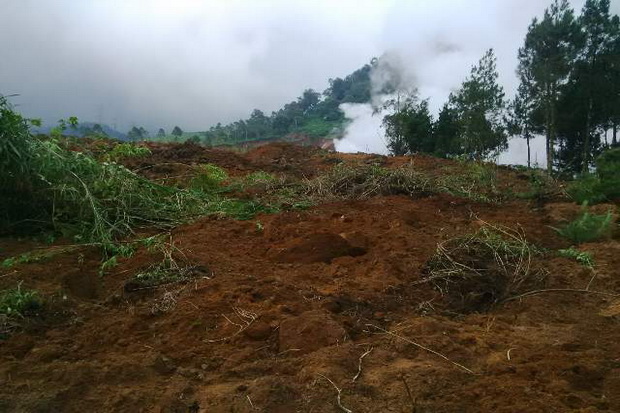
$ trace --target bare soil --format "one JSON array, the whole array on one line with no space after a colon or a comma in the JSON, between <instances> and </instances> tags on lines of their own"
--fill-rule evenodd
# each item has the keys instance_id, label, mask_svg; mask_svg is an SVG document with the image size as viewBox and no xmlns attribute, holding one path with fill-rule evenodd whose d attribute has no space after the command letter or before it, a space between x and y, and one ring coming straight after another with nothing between
<instances>
[{"instance_id":1,"label":"bare soil","mask_svg":"<svg viewBox=\"0 0 620 413\"><path fill-rule=\"evenodd\" d=\"M620 243L615 238L580 246L596 259L596 275L574 261L554 255L553 250L571 245L552 229L580 210L568 202L540 204L518 199L497 204L481 203L448 195L437 195L414 199L398 195L320 205L306 210L261 215L249 221L204 217L174 229L169 236L184 259L203 270L191 282L128 292L125 286L136 273L161 260L161 256L144 248L100 277L100 252L84 246L40 262L20 265L0 273L0 289L11 288L18 284L41 291L48 303L39 316L23 320L22 327L0 343L0 411L13 412L377 412L620 412L620 300L608 295L579 292L547 292L505 302L485 312L465 314L450 312L443 295L427 283L417 284L440 241L475 231L485 222L523 229L529 242L550 252L535 261L549 270L545 289L583 289L591 282L590 291L620 294ZM427 157L388 158L365 155L340 155L278 144L260 147L244 155L187 145L154 145L152 156L127 163L155 180L182 170L163 172L166 165L218 164L234 176L259 170L310 177L340 162L379 162L391 168L412 160L417 167L440 174L445 168L459 169L459 164ZM44 246L28 240L1 239L0 259ZM516 171L500 169L502 188L523 189L527 183Z\"/></svg>"}]
</instances>

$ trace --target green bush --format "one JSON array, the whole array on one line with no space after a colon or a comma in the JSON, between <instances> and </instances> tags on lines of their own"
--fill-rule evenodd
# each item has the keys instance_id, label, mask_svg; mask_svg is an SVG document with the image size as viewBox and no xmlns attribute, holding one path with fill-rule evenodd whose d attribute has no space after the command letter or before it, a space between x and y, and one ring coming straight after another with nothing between
<instances>
[{"instance_id":1,"label":"green bush","mask_svg":"<svg viewBox=\"0 0 620 413\"><path fill-rule=\"evenodd\" d=\"M586 203L589 204L595 204L606 200L606 196L602 193L601 184L599 177L593 174L587 174L581 176L572 182L567 187L567 192L574 201L580 204Z\"/></svg>"},{"instance_id":2,"label":"green bush","mask_svg":"<svg viewBox=\"0 0 620 413\"><path fill-rule=\"evenodd\" d=\"M579 177L568 186L567 191L573 200L578 203L584 203L593 204L603 202L609 200L615 200L620 199L620 147L603 152L596 160L596 174L586 174Z\"/></svg>"},{"instance_id":3,"label":"green bush","mask_svg":"<svg viewBox=\"0 0 620 413\"><path fill-rule=\"evenodd\" d=\"M611 211L610 210L607 214L601 215L585 212L578 218L563 227L555 230L561 235L576 243L583 243L597 240L609 234L611 230L611 226L613 219Z\"/></svg>"},{"instance_id":4,"label":"green bush","mask_svg":"<svg viewBox=\"0 0 620 413\"><path fill-rule=\"evenodd\" d=\"M597 173L600 179L600 192L610 200L615 200L620 199L620 148L614 148L603 152L597 159Z\"/></svg>"}]
</instances>

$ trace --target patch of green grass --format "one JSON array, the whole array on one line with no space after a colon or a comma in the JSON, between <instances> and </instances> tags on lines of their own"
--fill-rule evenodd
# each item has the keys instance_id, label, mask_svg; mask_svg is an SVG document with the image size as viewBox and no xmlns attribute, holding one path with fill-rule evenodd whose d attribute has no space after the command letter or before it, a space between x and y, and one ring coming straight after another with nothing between
<instances>
[{"instance_id":1,"label":"patch of green grass","mask_svg":"<svg viewBox=\"0 0 620 413\"><path fill-rule=\"evenodd\" d=\"M41 250L30 251L22 254L18 256L10 257L3 260L0 264L0 268L8 269L20 264L26 264L39 262L47 260L59 254L70 251L76 248L75 246L69 246L67 247L58 247Z\"/></svg>"},{"instance_id":2,"label":"patch of green grass","mask_svg":"<svg viewBox=\"0 0 620 413\"><path fill-rule=\"evenodd\" d=\"M580 251L572 247L571 248L558 250L558 255L562 257L573 259L580 263L582 265L589 268L593 268L595 264L594 265L594 260L591 254L587 252Z\"/></svg>"},{"instance_id":3,"label":"patch of green grass","mask_svg":"<svg viewBox=\"0 0 620 413\"><path fill-rule=\"evenodd\" d=\"M190 182L190 188L196 191L211 193L222 190L222 185L228 178L228 174L224 169L212 164L207 164L199 166L199 172Z\"/></svg>"},{"instance_id":4,"label":"patch of green grass","mask_svg":"<svg viewBox=\"0 0 620 413\"><path fill-rule=\"evenodd\" d=\"M113 149L106 154L105 159L109 161L116 161L120 160L124 158L134 158L145 157L151 154L151 150L144 146L140 146L133 143L121 143L114 146Z\"/></svg>"},{"instance_id":5,"label":"patch of green grass","mask_svg":"<svg viewBox=\"0 0 620 413\"><path fill-rule=\"evenodd\" d=\"M252 173L248 175L243 178L243 182L245 185L268 184L274 183L278 181L278 177L274 175L264 171L258 171Z\"/></svg>"},{"instance_id":6,"label":"patch of green grass","mask_svg":"<svg viewBox=\"0 0 620 413\"><path fill-rule=\"evenodd\" d=\"M434 186L438 192L443 192L448 193L454 196L470 199L479 202L491 203L500 201L501 195L496 187L497 181L497 176L495 168L493 166L479 162L460 160L461 165L466 169L459 168L456 172L451 170L451 168L447 169L443 175L435 180Z\"/></svg>"},{"instance_id":7,"label":"patch of green grass","mask_svg":"<svg viewBox=\"0 0 620 413\"><path fill-rule=\"evenodd\" d=\"M8 317L24 317L40 309L43 304L43 300L37 292L33 290L22 289L19 284L18 287L13 289L7 290L0 292L0 315L4 315Z\"/></svg>"},{"instance_id":8,"label":"patch of green grass","mask_svg":"<svg viewBox=\"0 0 620 413\"><path fill-rule=\"evenodd\" d=\"M568 224L556 230L560 235L578 244L581 243L595 241L609 234L611 230L611 226L613 219L612 211L608 211L608 213L603 215L595 214L590 214L589 212L585 212L579 217Z\"/></svg>"},{"instance_id":9,"label":"patch of green grass","mask_svg":"<svg viewBox=\"0 0 620 413\"><path fill-rule=\"evenodd\" d=\"M275 213L280 211L279 207L271 205L266 205L254 200L241 200L222 197L217 200L213 200L209 208L211 213L215 214L219 214L241 220L248 220L253 218L260 213Z\"/></svg>"}]
</instances>

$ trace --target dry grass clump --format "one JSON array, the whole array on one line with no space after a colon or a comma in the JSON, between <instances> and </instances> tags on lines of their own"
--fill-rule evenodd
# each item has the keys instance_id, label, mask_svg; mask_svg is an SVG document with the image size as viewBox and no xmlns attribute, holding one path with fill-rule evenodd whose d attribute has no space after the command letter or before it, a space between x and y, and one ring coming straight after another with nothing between
<instances>
[{"instance_id":1,"label":"dry grass clump","mask_svg":"<svg viewBox=\"0 0 620 413\"><path fill-rule=\"evenodd\" d=\"M513 229L485 223L477 232L448 240L439 244L435 253L426 266L427 276L417 283L431 283L445 298L450 310L460 313L483 312L510 297L535 288L541 284L547 276L545 270L533 264L533 258L542 253L529 243L521 230Z\"/></svg>"},{"instance_id":2,"label":"dry grass clump","mask_svg":"<svg viewBox=\"0 0 620 413\"><path fill-rule=\"evenodd\" d=\"M380 195L418 195L428 192L429 180L426 176L409 166L405 166L391 170L375 165L365 165L357 166L341 164L336 166L328 173L306 182L303 189L304 194L313 200L327 201L338 200L365 199Z\"/></svg>"}]
</instances>

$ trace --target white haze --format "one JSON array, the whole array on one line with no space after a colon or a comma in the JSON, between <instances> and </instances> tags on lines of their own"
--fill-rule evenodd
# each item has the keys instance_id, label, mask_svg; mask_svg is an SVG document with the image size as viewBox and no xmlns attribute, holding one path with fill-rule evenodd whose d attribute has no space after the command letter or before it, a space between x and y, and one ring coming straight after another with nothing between
<instances>
[{"instance_id":1,"label":"white haze","mask_svg":"<svg viewBox=\"0 0 620 413\"><path fill-rule=\"evenodd\" d=\"M81 119L116 124L122 131L139 124L151 130L178 125L185 130L203 130L218 122L225 123L247 117L255 107L267 114L299 96L306 87L324 91L330 78L345 76L386 51L400 57L405 79L414 79L422 97L431 97L430 106L436 112L452 90L457 87L486 49L495 47L502 83L510 97L516 87L515 71L517 50L533 17L539 16L552 0L259 0L0 0L0 47L2 54L0 65L0 94L21 94L13 100L27 116L43 118L48 124L73 115ZM360 127L355 147L377 149L377 134ZM620 0L612 0L612 9L618 14ZM585 0L572 0L573 5L580 10ZM367 121L378 125L378 118Z\"/></svg>"},{"instance_id":2,"label":"white haze","mask_svg":"<svg viewBox=\"0 0 620 413\"><path fill-rule=\"evenodd\" d=\"M515 73L517 62L517 50L522 44L529 24L534 16L541 16L549 2L509 0L502 1L468 0L438 0L433 2L402 2L400 8L393 8L388 17L391 23L384 32L385 49L389 59L396 62L395 67L402 68L401 77L409 89L417 89L420 99L429 98L431 111L435 118L451 92L458 88L473 66L488 48L494 48L498 59L499 80L505 90L507 99L514 95L518 83ZM372 113L371 104L354 104L342 108L351 121L342 140L336 142L336 150L346 152L362 151L383 154L387 153L386 142L380 119ZM527 164L527 147L525 139L512 138L506 151L499 155L496 161L502 164ZM545 145L543 137L537 137L531 141L531 161L544 166L546 160ZM584 1L572 1L577 14L580 10ZM378 74L373 75L373 81L384 78L383 70L379 67ZM612 12L619 13L620 1L612 2ZM381 98L373 95L373 104ZM411 15L417 16L414 20L409 19Z\"/></svg>"}]
</instances>

